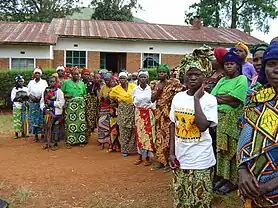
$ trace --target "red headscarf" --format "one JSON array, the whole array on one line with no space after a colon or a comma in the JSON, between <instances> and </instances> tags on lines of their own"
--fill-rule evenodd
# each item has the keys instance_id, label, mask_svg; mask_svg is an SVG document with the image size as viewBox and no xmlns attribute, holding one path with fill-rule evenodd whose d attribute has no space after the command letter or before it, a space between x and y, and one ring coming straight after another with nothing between
<instances>
[{"instance_id":1,"label":"red headscarf","mask_svg":"<svg viewBox=\"0 0 278 208\"><path fill-rule=\"evenodd\" d=\"M222 47L217 47L219 48L214 48L214 55L217 61L217 62L221 64L224 56L228 51L224 48Z\"/></svg>"},{"instance_id":2,"label":"red headscarf","mask_svg":"<svg viewBox=\"0 0 278 208\"><path fill-rule=\"evenodd\" d=\"M82 76L84 73L89 73L90 74L91 73L90 69L86 68L83 68L82 73L81 71Z\"/></svg>"}]
</instances>

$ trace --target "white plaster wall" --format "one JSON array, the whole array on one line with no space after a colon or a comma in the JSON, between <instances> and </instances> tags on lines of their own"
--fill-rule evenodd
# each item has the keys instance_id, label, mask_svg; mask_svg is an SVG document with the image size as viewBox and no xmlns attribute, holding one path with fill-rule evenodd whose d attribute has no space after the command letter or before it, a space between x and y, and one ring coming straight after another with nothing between
<instances>
[{"instance_id":1,"label":"white plaster wall","mask_svg":"<svg viewBox=\"0 0 278 208\"><path fill-rule=\"evenodd\" d=\"M13 45L0 45L0 58L27 58L46 59L53 59L53 52L51 52L52 48L52 46L39 46ZM25 52L25 54L21 54L21 50Z\"/></svg>"},{"instance_id":2,"label":"white plaster wall","mask_svg":"<svg viewBox=\"0 0 278 208\"><path fill-rule=\"evenodd\" d=\"M88 51L111 52L123 52L146 53L152 53L175 54L184 54L192 52L192 50L199 47L203 44L195 44L166 42L136 41L109 40L86 39L76 38L59 38L57 43L53 50L81 50ZM75 47L74 44L78 44L78 47ZM151 46L153 50L150 49Z\"/></svg>"}]
</instances>

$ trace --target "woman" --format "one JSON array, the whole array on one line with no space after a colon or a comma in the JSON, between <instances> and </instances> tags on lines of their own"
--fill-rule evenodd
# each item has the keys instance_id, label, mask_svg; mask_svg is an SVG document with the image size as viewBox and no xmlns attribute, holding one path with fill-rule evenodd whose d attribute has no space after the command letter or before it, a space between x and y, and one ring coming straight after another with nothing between
<instances>
[{"instance_id":1,"label":"woman","mask_svg":"<svg viewBox=\"0 0 278 208\"><path fill-rule=\"evenodd\" d=\"M110 142L110 101L109 94L111 89L110 82L110 77L111 75L107 73L104 76L105 85L103 86L102 87L100 91L99 96L100 105L99 110L98 129L98 141L101 145L101 150L103 150L105 144L109 144Z\"/></svg>"},{"instance_id":2,"label":"woman","mask_svg":"<svg viewBox=\"0 0 278 208\"><path fill-rule=\"evenodd\" d=\"M240 62L242 66L242 74L247 77L248 82L248 86L251 86L252 81L257 74L253 65L247 61L247 58L249 53L249 49L244 43L238 42L235 46L234 52L240 57Z\"/></svg>"},{"instance_id":3,"label":"woman","mask_svg":"<svg viewBox=\"0 0 278 208\"><path fill-rule=\"evenodd\" d=\"M253 65L256 71L257 75L253 77L252 83L251 85L255 84L257 81L258 76L260 71L262 59L263 55L265 51L268 46L268 44L260 44L256 46L251 50L253 58Z\"/></svg>"},{"instance_id":4,"label":"woman","mask_svg":"<svg viewBox=\"0 0 278 208\"><path fill-rule=\"evenodd\" d=\"M65 67L61 66L59 66L56 68L57 80L57 87L60 88L61 88L61 87L66 79L67 79L67 75L65 73Z\"/></svg>"},{"instance_id":5,"label":"woman","mask_svg":"<svg viewBox=\"0 0 278 208\"><path fill-rule=\"evenodd\" d=\"M143 160L142 157L147 158L143 165L147 166L151 165L150 158L151 157L153 158L155 138L155 104L151 102L151 94L152 92L150 86L147 84L149 76L148 72L143 70L138 73L139 81L140 85L133 89L132 98L133 96L133 103L135 106L135 115L136 137L138 154L138 158L135 162L135 166L141 164Z\"/></svg>"},{"instance_id":6,"label":"woman","mask_svg":"<svg viewBox=\"0 0 278 208\"><path fill-rule=\"evenodd\" d=\"M15 132L14 140L15 139L17 139L20 132L22 137L26 137L25 136L27 132L27 121L26 116L27 110L28 92L28 88L24 86L24 80L22 76L18 74L15 78L15 87L12 89L11 94L11 100L13 104L13 125Z\"/></svg>"},{"instance_id":7,"label":"woman","mask_svg":"<svg viewBox=\"0 0 278 208\"><path fill-rule=\"evenodd\" d=\"M82 75L83 81L86 87L86 93L85 100L86 106L85 110L86 122L86 137L89 138L92 132L94 132L95 129L97 125L98 105L97 89L95 89L95 84L93 81L93 77L91 77L91 73L89 69L85 68L82 71Z\"/></svg>"},{"instance_id":8,"label":"woman","mask_svg":"<svg viewBox=\"0 0 278 208\"><path fill-rule=\"evenodd\" d=\"M170 140L169 135L170 124L171 122L169 116L170 109L171 103L173 98L176 93L182 91L184 87L178 80L173 78L169 79L170 75L170 71L169 67L165 64L159 65L157 70L159 83L157 83L156 88L152 93L151 100L153 103L156 102L156 110L155 114L156 126L156 140L155 144L156 154L156 159L159 164L155 166L152 170L158 170L164 168L165 173L166 172L170 171L167 161L169 156L169 144Z\"/></svg>"},{"instance_id":9,"label":"woman","mask_svg":"<svg viewBox=\"0 0 278 208\"><path fill-rule=\"evenodd\" d=\"M65 81L62 87L62 90L65 96L66 102L66 116L65 120L66 132L66 145L69 149L72 145L79 144L82 146L87 143L87 141L85 133L86 129L85 112L85 102L84 97L86 94L86 87L84 83L80 79L79 70L75 67L72 72L72 78Z\"/></svg>"},{"instance_id":10,"label":"woman","mask_svg":"<svg viewBox=\"0 0 278 208\"><path fill-rule=\"evenodd\" d=\"M109 152L117 151L117 152L121 150L120 143L120 139L119 126L117 120L117 102L112 102L114 101L110 99L110 143ZM112 76L110 80L110 85L111 89L116 86L118 85L117 77L113 76Z\"/></svg>"},{"instance_id":11,"label":"woman","mask_svg":"<svg viewBox=\"0 0 278 208\"><path fill-rule=\"evenodd\" d=\"M127 157L130 152L135 152L136 150L136 145L134 127L134 111L135 109L133 104L132 103L132 90L137 86L134 84L130 83L129 84L127 80L128 76L126 72L121 72L119 75L119 80L120 84L113 88L112 89L110 93L110 97L113 101L118 103L118 121L121 139L120 140L122 156Z\"/></svg>"},{"instance_id":12,"label":"woman","mask_svg":"<svg viewBox=\"0 0 278 208\"><path fill-rule=\"evenodd\" d=\"M212 140L208 128L212 126L216 126L218 121L217 112L217 101L215 97L205 92L203 83L205 78L205 74L211 68L203 68L202 63L207 62L206 66L210 67L209 60L203 57L188 55L191 56L184 67L185 75L185 81L187 84L188 90L184 92L180 92L175 95L172 102L170 114L171 123L170 138L170 152L169 163L172 169L174 169L174 206L179 208L184 207L192 208L194 207L207 208L211 207L213 197L212 186L212 168L215 164L215 159L212 146Z\"/></svg>"},{"instance_id":13,"label":"woman","mask_svg":"<svg viewBox=\"0 0 278 208\"><path fill-rule=\"evenodd\" d=\"M34 75L34 79L30 81L28 85L29 105L28 118L28 122L29 134L34 134L35 136L34 141L37 142L39 138L38 137L39 134L41 134L41 138L43 141L44 137L44 133L43 130L44 124L44 120L43 113L40 108L40 101L43 93L45 89L48 85L46 81L42 79L41 80L42 70L38 68L36 68L33 73Z\"/></svg>"},{"instance_id":14,"label":"woman","mask_svg":"<svg viewBox=\"0 0 278 208\"><path fill-rule=\"evenodd\" d=\"M218 114L219 122L217 128L216 136L217 154L217 158L216 175L218 176L217 181L218 181L215 185L215 190L221 193L227 193L235 189L237 187L235 185L237 181L236 164L236 147L238 135L237 126L237 121L240 115L242 107L246 97L246 93L248 89L248 84L247 79L242 73L240 58L238 55L232 52L228 52L223 59L224 68L226 76L219 80L216 86L211 93L212 95L216 96L218 104Z\"/></svg>"},{"instance_id":15,"label":"woman","mask_svg":"<svg viewBox=\"0 0 278 208\"><path fill-rule=\"evenodd\" d=\"M65 102L63 93L57 86L57 77L53 76L49 78L49 87L46 88L44 92L43 96L40 102L40 107L43 112L44 112L45 116L45 134L47 141L48 142L43 145L43 149L47 149L51 147L54 152L58 149L58 142L63 139L64 131L63 126L64 128L63 121L64 123L63 116L63 111Z\"/></svg>"},{"instance_id":16,"label":"woman","mask_svg":"<svg viewBox=\"0 0 278 208\"><path fill-rule=\"evenodd\" d=\"M247 101L244 110L244 115L241 124L242 128L238 144L238 151L240 162L238 169L239 179L239 188L241 195L245 202L245 208L268 207L278 207L278 171L277 167L278 159L277 155L278 149L277 135L278 117L278 101L277 97L278 93L278 42L271 44L266 50L266 52L262 60L262 67L261 71L264 78L268 83L256 91L252 90L248 93Z\"/></svg>"},{"instance_id":17,"label":"woman","mask_svg":"<svg viewBox=\"0 0 278 208\"><path fill-rule=\"evenodd\" d=\"M224 71L222 61L224 56L227 52L228 51L224 48L218 47L220 48L214 48L214 55L216 59L212 61L212 68L213 70L211 74L207 76L204 83L205 85L205 91L209 93L210 93L217 83L224 75Z\"/></svg>"}]
</instances>

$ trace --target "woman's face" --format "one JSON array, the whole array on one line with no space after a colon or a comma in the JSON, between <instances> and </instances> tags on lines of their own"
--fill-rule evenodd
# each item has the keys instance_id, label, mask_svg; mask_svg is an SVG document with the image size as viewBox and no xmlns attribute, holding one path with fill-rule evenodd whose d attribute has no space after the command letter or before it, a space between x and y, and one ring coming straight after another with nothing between
<instances>
[{"instance_id":1,"label":"woman's face","mask_svg":"<svg viewBox=\"0 0 278 208\"><path fill-rule=\"evenodd\" d=\"M76 69L72 74L73 81L74 80L76 80L74 81L79 80L80 76L79 77L79 73Z\"/></svg>"},{"instance_id":2,"label":"woman's face","mask_svg":"<svg viewBox=\"0 0 278 208\"><path fill-rule=\"evenodd\" d=\"M109 86L110 86L110 78L105 78L104 80L106 85Z\"/></svg>"},{"instance_id":3,"label":"woman's face","mask_svg":"<svg viewBox=\"0 0 278 208\"><path fill-rule=\"evenodd\" d=\"M49 80L49 84L51 88L57 87L56 86L56 78L55 77L51 77Z\"/></svg>"},{"instance_id":4,"label":"woman's face","mask_svg":"<svg viewBox=\"0 0 278 208\"><path fill-rule=\"evenodd\" d=\"M242 48L240 47L236 47L235 49L235 53L242 59L240 60L245 60L247 56L247 55L246 51Z\"/></svg>"},{"instance_id":5,"label":"woman's face","mask_svg":"<svg viewBox=\"0 0 278 208\"><path fill-rule=\"evenodd\" d=\"M34 75L35 79L40 79L41 75L39 72L35 72Z\"/></svg>"},{"instance_id":6,"label":"woman's face","mask_svg":"<svg viewBox=\"0 0 278 208\"><path fill-rule=\"evenodd\" d=\"M127 81L127 77L123 76L120 76L119 79L119 81L122 86L127 84L128 80Z\"/></svg>"},{"instance_id":7,"label":"woman's face","mask_svg":"<svg viewBox=\"0 0 278 208\"><path fill-rule=\"evenodd\" d=\"M163 81L166 79L167 79L168 75L167 72L160 70L162 71L158 71L158 80Z\"/></svg>"},{"instance_id":8,"label":"woman's face","mask_svg":"<svg viewBox=\"0 0 278 208\"><path fill-rule=\"evenodd\" d=\"M65 73L65 71L61 69L60 68L57 72L57 73L59 77L63 77Z\"/></svg>"},{"instance_id":9,"label":"woman's face","mask_svg":"<svg viewBox=\"0 0 278 208\"><path fill-rule=\"evenodd\" d=\"M148 76L143 74L139 76L139 82L141 86L145 86L146 85L148 80Z\"/></svg>"},{"instance_id":10,"label":"woman's face","mask_svg":"<svg viewBox=\"0 0 278 208\"><path fill-rule=\"evenodd\" d=\"M19 86L22 87L23 87L24 81L23 80L19 80L18 83Z\"/></svg>"},{"instance_id":11,"label":"woman's face","mask_svg":"<svg viewBox=\"0 0 278 208\"><path fill-rule=\"evenodd\" d=\"M258 74L259 72L261 67L262 59L264 52L265 51L257 51L254 55L253 60L253 64L255 69Z\"/></svg>"},{"instance_id":12,"label":"woman's face","mask_svg":"<svg viewBox=\"0 0 278 208\"><path fill-rule=\"evenodd\" d=\"M99 74L95 74L95 82L96 84L100 84L102 82L101 75Z\"/></svg>"},{"instance_id":13,"label":"woman's face","mask_svg":"<svg viewBox=\"0 0 278 208\"><path fill-rule=\"evenodd\" d=\"M204 76L203 72L196 68L194 68L190 69L190 70L186 72L185 77L185 83L187 84L188 88L194 90L199 89L202 85L204 80Z\"/></svg>"},{"instance_id":14,"label":"woman's face","mask_svg":"<svg viewBox=\"0 0 278 208\"><path fill-rule=\"evenodd\" d=\"M111 79L110 81L110 85L111 87L115 87L117 85L117 81L115 79Z\"/></svg>"},{"instance_id":15,"label":"woman's face","mask_svg":"<svg viewBox=\"0 0 278 208\"><path fill-rule=\"evenodd\" d=\"M267 60L265 67L265 73L268 81L270 85L276 89L278 89L278 59L270 59L272 60Z\"/></svg>"},{"instance_id":16,"label":"woman's face","mask_svg":"<svg viewBox=\"0 0 278 208\"><path fill-rule=\"evenodd\" d=\"M224 65L224 69L226 74L229 75L234 75L237 71L237 63L235 62L225 62Z\"/></svg>"},{"instance_id":17,"label":"woman's face","mask_svg":"<svg viewBox=\"0 0 278 208\"><path fill-rule=\"evenodd\" d=\"M87 80L89 80L90 76L90 73L88 72L86 72L82 74L82 79Z\"/></svg>"}]
</instances>

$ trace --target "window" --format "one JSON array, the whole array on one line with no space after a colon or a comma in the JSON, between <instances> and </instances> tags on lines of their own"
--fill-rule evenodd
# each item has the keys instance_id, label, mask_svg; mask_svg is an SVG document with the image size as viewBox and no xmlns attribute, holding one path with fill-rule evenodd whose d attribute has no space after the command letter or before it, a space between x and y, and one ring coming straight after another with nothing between
<instances>
[{"instance_id":1,"label":"window","mask_svg":"<svg viewBox=\"0 0 278 208\"><path fill-rule=\"evenodd\" d=\"M34 67L34 59L32 58L12 58L11 61L11 69L34 69L35 65Z\"/></svg>"},{"instance_id":2,"label":"window","mask_svg":"<svg viewBox=\"0 0 278 208\"><path fill-rule=\"evenodd\" d=\"M66 51L66 66L71 68L77 66L79 67L77 68L82 68L86 67L86 51Z\"/></svg>"},{"instance_id":3,"label":"window","mask_svg":"<svg viewBox=\"0 0 278 208\"><path fill-rule=\"evenodd\" d=\"M160 63L160 54L144 53L143 56L142 60L142 64L143 68L150 68L158 66Z\"/></svg>"}]
</instances>

